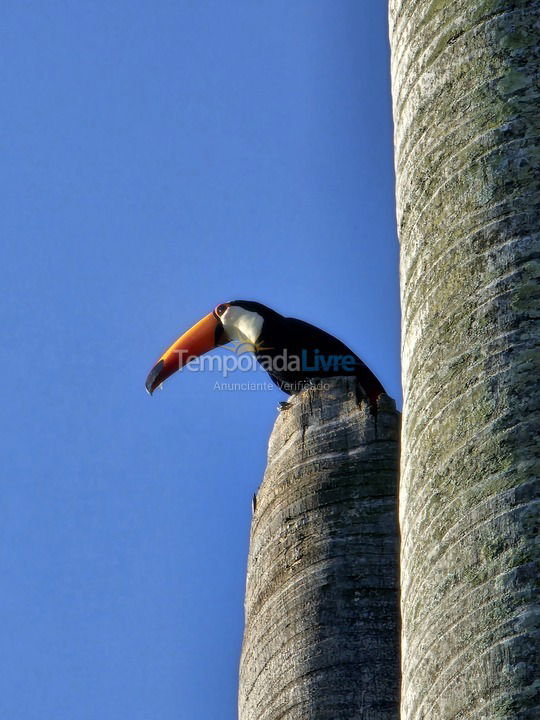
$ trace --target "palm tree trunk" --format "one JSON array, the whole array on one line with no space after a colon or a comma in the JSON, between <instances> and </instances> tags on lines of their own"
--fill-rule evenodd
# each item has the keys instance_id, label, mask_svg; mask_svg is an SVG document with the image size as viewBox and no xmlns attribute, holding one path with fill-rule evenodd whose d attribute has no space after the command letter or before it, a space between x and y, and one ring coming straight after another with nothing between
<instances>
[{"instance_id":1,"label":"palm tree trunk","mask_svg":"<svg viewBox=\"0 0 540 720\"><path fill-rule=\"evenodd\" d=\"M404 397L400 513L402 540L402 720L453 718L540 718L538 691L537 551L540 406L539 356L540 160L540 0L390 0L390 14L398 225L401 245L402 343Z\"/></svg>"},{"instance_id":2,"label":"palm tree trunk","mask_svg":"<svg viewBox=\"0 0 540 720\"><path fill-rule=\"evenodd\" d=\"M278 416L270 441L267 471L257 496L252 525L246 589L246 623L240 670L239 720L341 720L358 719L397 720L399 700L399 640L397 482L399 419L393 401L383 395L376 420L365 403L357 405L354 378L334 378L293 398L292 407Z\"/></svg>"}]
</instances>

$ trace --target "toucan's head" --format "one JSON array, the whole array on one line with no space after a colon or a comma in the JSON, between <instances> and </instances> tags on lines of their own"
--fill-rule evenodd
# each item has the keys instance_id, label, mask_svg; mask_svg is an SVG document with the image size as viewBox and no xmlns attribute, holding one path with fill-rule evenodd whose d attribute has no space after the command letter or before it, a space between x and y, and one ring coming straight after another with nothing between
<instances>
[{"instance_id":1,"label":"toucan's head","mask_svg":"<svg viewBox=\"0 0 540 720\"><path fill-rule=\"evenodd\" d=\"M220 304L210 313L177 339L163 354L151 370L146 380L146 389L150 394L172 374L183 367L191 360L219 346L235 340L255 345L261 337L265 317L275 312L259 303L250 301L234 301Z\"/></svg>"}]
</instances>

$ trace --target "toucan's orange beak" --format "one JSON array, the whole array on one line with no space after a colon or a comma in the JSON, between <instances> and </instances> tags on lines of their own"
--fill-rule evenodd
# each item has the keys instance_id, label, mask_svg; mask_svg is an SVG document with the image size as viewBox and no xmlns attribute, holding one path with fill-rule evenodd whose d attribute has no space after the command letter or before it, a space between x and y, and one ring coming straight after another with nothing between
<instances>
[{"instance_id":1,"label":"toucan's orange beak","mask_svg":"<svg viewBox=\"0 0 540 720\"><path fill-rule=\"evenodd\" d=\"M175 341L165 352L151 370L146 380L146 389L150 394L170 376L175 372L183 367L191 360L211 350L227 341L222 325L214 313L210 313Z\"/></svg>"}]
</instances>

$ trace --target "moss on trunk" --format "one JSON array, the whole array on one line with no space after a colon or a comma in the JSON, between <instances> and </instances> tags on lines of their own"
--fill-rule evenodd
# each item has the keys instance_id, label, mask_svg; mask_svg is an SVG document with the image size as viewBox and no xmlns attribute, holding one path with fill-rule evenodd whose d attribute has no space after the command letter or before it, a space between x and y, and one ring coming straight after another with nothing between
<instances>
[{"instance_id":1,"label":"moss on trunk","mask_svg":"<svg viewBox=\"0 0 540 720\"><path fill-rule=\"evenodd\" d=\"M540 285L540 6L539 0L425 0L390 0L390 12L398 223L401 247L402 343L404 402L400 512L402 536L403 720L450 718L539 718L538 695L537 553L540 401L539 291Z\"/></svg>"}]
</instances>

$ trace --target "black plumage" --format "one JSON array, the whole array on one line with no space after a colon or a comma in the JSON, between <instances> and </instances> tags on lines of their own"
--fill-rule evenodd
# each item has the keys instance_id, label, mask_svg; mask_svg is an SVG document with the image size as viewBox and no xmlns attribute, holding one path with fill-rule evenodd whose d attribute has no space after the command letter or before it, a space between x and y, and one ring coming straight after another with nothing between
<instances>
[{"instance_id":1,"label":"black plumage","mask_svg":"<svg viewBox=\"0 0 540 720\"><path fill-rule=\"evenodd\" d=\"M289 395L302 390L308 384L320 379L344 375L355 376L361 389L371 403L375 403L379 394L386 392L379 380L363 361L347 346L341 341L320 328L298 319L285 317L261 303L239 300L232 303L252 312L256 312L263 317L264 321L255 349L256 358L278 387Z\"/></svg>"}]
</instances>

